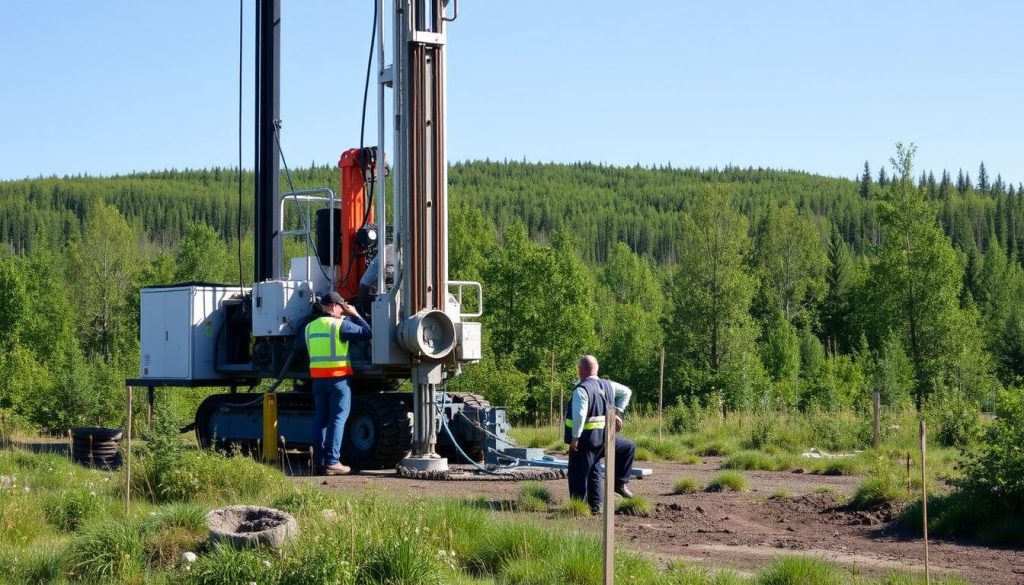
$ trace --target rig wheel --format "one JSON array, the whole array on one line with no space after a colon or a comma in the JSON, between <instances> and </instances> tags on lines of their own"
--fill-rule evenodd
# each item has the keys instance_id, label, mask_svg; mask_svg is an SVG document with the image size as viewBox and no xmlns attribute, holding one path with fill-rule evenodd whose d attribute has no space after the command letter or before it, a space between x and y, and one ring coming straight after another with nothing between
<instances>
[{"instance_id":1,"label":"rig wheel","mask_svg":"<svg viewBox=\"0 0 1024 585\"><path fill-rule=\"evenodd\" d=\"M406 403L407 395L396 393L386 393L368 394L359 393L352 396L352 409L347 421L345 435L342 444L342 453L341 458L344 463L358 469L384 469L393 468L411 451L412 441L412 427L409 408Z\"/></svg>"}]
</instances>

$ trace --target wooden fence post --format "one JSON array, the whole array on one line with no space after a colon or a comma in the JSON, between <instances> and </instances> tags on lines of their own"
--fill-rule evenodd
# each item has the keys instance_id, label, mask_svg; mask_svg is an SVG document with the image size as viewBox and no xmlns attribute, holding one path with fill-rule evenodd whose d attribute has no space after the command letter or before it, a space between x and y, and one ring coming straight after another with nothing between
<instances>
[{"instance_id":1,"label":"wooden fence post","mask_svg":"<svg viewBox=\"0 0 1024 585\"><path fill-rule=\"evenodd\" d=\"M920 425L920 440L921 462L922 523L925 552L925 579L926 585L930 585L930 572L928 534L927 495L926 454L926 437L927 433L925 420L921 418Z\"/></svg>"}]
</instances>

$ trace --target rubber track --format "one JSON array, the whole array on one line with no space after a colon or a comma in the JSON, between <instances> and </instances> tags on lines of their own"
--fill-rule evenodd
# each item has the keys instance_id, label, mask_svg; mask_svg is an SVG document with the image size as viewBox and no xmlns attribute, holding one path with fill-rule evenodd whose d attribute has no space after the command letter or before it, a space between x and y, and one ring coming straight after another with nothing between
<instances>
[{"instance_id":1,"label":"rubber track","mask_svg":"<svg viewBox=\"0 0 1024 585\"><path fill-rule=\"evenodd\" d=\"M566 469L559 469L528 467L496 470L493 475L479 472L456 469L450 469L444 472L431 472L416 470L400 465L395 468L398 476L403 478L421 480L444 481L539 481L564 479L568 476Z\"/></svg>"},{"instance_id":2,"label":"rubber track","mask_svg":"<svg viewBox=\"0 0 1024 585\"><path fill-rule=\"evenodd\" d=\"M342 461L358 469L391 469L406 456L411 449L412 439L411 421L402 394L398 393L355 393L352 398L352 409L351 418L369 411L375 419L378 439L372 453L353 453L349 447L350 441L343 441L343 452ZM230 438L217 437L215 446L210 423L213 415L222 407L262 410L259 394L217 394L210 396L201 403L196 413L196 438L202 448L215 448L222 451L239 451L246 453L255 450L257 446L254 441L241 442ZM313 396L304 392L278 392L278 411L314 411Z\"/></svg>"},{"instance_id":3,"label":"rubber track","mask_svg":"<svg viewBox=\"0 0 1024 585\"><path fill-rule=\"evenodd\" d=\"M486 411L491 408L490 402L481 395L465 392L452 392L448 394L453 403L461 403L473 410L464 409L462 411L480 427L486 428ZM486 437L481 433L476 442L460 445L469 457L478 462L482 462L485 457ZM442 453L453 461L463 462L452 448L450 453Z\"/></svg>"}]
</instances>

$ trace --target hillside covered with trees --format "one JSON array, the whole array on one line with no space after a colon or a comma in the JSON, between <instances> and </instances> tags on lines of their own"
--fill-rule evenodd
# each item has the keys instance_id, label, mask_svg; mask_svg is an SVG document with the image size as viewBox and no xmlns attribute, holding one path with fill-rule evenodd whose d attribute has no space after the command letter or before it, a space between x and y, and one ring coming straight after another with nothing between
<instances>
[{"instance_id":1,"label":"hillside covered with trees","mask_svg":"<svg viewBox=\"0 0 1024 585\"><path fill-rule=\"evenodd\" d=\"M947 403L966 408L988 406L1000 390L1021 385L1024 374L1024 191L979 167L975 175L922 172L913 169L913 149L900 146L890 163L874 172L867 162L857 180L765 169L682 169L476 161L451 166L452 278L481 280L485 288L485 359L450 385L486 394L520 420L547 419L573 374L575 361L583 351L599 355L604 373L633 387L640 406L657 404L659 349L665 346L666 402L710 405L726 409L864 409L874 388L893 406ZM113 177L51 177L0 183L0 412L38 428L61 433L72 425L118 422L123 379L138 373L138 289L144 285L192 280L235 282L252 278L252 176L243 173L240 205L236 169L160 171ZM296 188L331 186L338 181L335 168L317 167L293 172Z\"/></svg>"}]
</instances>

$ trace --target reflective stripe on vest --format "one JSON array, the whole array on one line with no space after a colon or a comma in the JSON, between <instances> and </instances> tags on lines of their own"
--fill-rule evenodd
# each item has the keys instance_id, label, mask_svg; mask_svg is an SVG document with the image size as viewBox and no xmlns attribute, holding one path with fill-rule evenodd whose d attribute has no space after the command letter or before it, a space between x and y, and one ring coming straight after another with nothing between
<instances>
[{"instance_id":1,"label":"reflective stripe on vest","mask_svg":"<svg viewBox=\"0 0 1024 585\"><path fill-rule=\"evenodd\" d=\"M314 378L338 378L352 375L353 372L348 359L348 342L339 339L339 334L344 318L335 319L329 316L322 316L308 323L305 329L305 337L310 363L310 375Z\"/></svg>"},{"instance_id":2,"label":"reflective stripe on vest","mask_svg":"<svg viewBox=\"0 0 1024 585\"><path fill-rule=\"evenodd\" d=\"M593 417L589 417L584 421L583 430L605 429L606 425L606 416L595 416ZM573 428L573 422L571 418L567 418L566 423L566 428Z\"/></svg>"}]
</instances>

